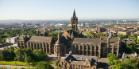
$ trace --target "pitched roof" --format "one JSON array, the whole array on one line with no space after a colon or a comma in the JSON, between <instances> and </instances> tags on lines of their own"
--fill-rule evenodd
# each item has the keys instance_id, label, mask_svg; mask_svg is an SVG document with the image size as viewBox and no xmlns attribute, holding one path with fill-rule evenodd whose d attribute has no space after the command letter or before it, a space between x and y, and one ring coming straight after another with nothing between
<instances>
[{"instance_id":1,"label":"pitched roof","mask_svg":"<svg viewBox=\"0 0 139 69\"><path fill-rule=\"evenodd\" d=\"M70 64L83 65L91 65L95 63L96 61L96 56L89 56L79 55L75 55L69 54L63 59L66 60L68 62L70 62ZM92 59L93 59L93 60L92 61Z\"/></svg>"},{"instance_id":2,"label":"pitched roof","mask_svg":"<svg viewBox=\"0 0 139 69\"><path fill-rule=\"evenodd\" d=\"M101 41L103 43L107 43L107 37L102 37L104 38L99 39L101 38L74 38L73 43L74 44L87 44L98 45ZM110 43L116 43L120 40L119 39L118 37L113 37L109 39L110 41Z\"/></svg>"},{"instance_id":3,"label":"pitched roof","mask_svg":"<svg viewBox=\"0 0 139 69\"><path fill-rule=\"evenodd\" d=\"M75 43L80 44L98 44L100 42L100 38L74 38L73 43L74 45L74 43L77 44Z\"/></svg>"},{"instance_id":4,"label":"pitched roof","mask_svg":"<svg viewBox=\"0 0 139 69\"><path fill-rule=\"evenodd\" d=\"M50 43L52 39L52 37L39 36L31 36L29 40L27 41L34 42L46 42ZM19 41L24 41L24 36L20 36L19 39Z\"/></svg>"},{"instance_id":5,"label":"pitched roof","mask_svg":"<svg viewBox=\"0 0 139 69\"><path fill-rule=\"evenodd\" d=\"M29 41L40 42L49 42L50 43L52 39L52 37L39 36L32 36Z\"/></svg>"},{"instance_id":6,"label":"pitched roof","mask_svg":"<svg viewBox=\"0 0 139 69\"><path fill-rule=\"evenodd\" d=\"M69 62L72 61L76 61L77 59L73 56L71 55L73 54L68 54L65 58L65 60Z\"/></svg>"}]
</instances>

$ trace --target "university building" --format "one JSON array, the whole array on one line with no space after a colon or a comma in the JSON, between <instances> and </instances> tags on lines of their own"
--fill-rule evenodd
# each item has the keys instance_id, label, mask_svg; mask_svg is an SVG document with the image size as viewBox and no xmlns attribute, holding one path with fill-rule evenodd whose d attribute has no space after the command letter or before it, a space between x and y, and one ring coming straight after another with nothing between
<instances>
[{"instance_id":1,"label":"university building","mask_svg":"<svg viewBox=\"0 0 139 69\"><path fill-rule=\"evenodd\" d=\"M108 53L113 53L119 56L120 47L120 38L118 37L112 37L110 33L109 33L108 37L90 38L83 38L79 37L81 36L80 29L79 31L77 24L78 26L78 18L76 16L75 10L74 12L70 22L71 26L71 29L69 30L65 30L61 35L59 32L57 41L54 41L52 37L40 36L28 36L30 35L20 36L18 39L18 46L21 48L29 48L33 50L36 49L40 49L47 53L47 54L54 55L60 58L60 62L59 65L61 68L62 69L96 69L96 65L95 63L97 62L95 58L94 61L93 61L87 58L85 59L81 59L73 57L72 55L77 55L92 56L96 56L100 58L105 57L107 57ZM72 54L69 54L67 57L66 55L70 52L72 52ZM86 63L82 64L80 64L84 62Z\"/></svg>"}]
</instances>

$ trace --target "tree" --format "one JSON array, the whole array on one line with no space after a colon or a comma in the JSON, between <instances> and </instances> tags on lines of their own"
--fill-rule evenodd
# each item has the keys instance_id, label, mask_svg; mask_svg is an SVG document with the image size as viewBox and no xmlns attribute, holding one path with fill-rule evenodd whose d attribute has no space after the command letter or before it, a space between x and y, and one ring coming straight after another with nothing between
<instances>
[{"instance_id":1,"label":"tree","mask_svg":"<svg viewBox=\"0 0 139 69\"><path fill-rule=\"evenodd\" d=\"M18 49L15 50L15 56L16 54L15 60L22 61L24 61L25 57L24 52L25 54L25 50L23 49L18 48Z\"/></svg>"},{"instance_id":2,"label":"tree","mask_svg":"<svg viewBox=\"0 0 139 69\"><path fill-rule=\"evenodd\" d=\"M118 69L138 69L139 67L139 58L135 58L134 57L130 58L127 58L123 59L120 63L120 68Z\"/></svg>"},{"instance_id":3,"label":"tree","mask_svg":"<svg viewBox=\"0 0 139 69\"><path fill-rule=\"evenodd\" d=\"M83 32L83 34L85 37L92 38L93 37L93 33L88 31L87 32Z\"/></svg>"},{"instance_id":4,"label":"tree","mask_svg":"<svg viewBox=\"0 0 139 69\"><path fill-rule=\"evenodd\" d=\"M134 43L137 43L137 35L128 35L129 40L130 39L132 39L136 42Z\"/></svg>"},{"instance_id":5,"label":"tree","mask_svg":"<svg viewBox=\"0 0 139 69\"><path fill-rule=\"evenodd\" d=\"M38 62L36 66L36 69L54 69L49 63L43 62Z\"/></svg>"},{"instance_id":6,"label":"tree","mask_svg":"<svg viewBox=\"0 0 139 69\"><path fill-rule=\"evenodd\" d=\"M53 32L49 32L49 35L53 37L54 38L56 38L58 34L58 32L56 31L51 31Z\"/></svg>"},{"instance_id":7,"label":"tree","mask_svg":"<svg viewBox=\"0 0 139 69\"><path fill-rule=\"evenodd\" d=\"M117 35L121 38L119 39L123 39L127 37L126 35Z\"/></svg>"},{"instance_id":8,"label":"tree","mask_svg":"<svg viewBox=\"0 0 139 69\"><path fill-rule=\"evenodd\" d=\"M116 58L115 57L113 54L109 54L109 58L108 58L110 63L109 63L111 68L114 69L138 69L139 67L139 58L134 57L130 58L125 58L121 60L120 60Z\"/></svg>"},{"instance_id":9,"label":"tree","mask_svg":"<svg viewBox=\"0 0 139 69\"><path fill-rule=\"evenodd\" d=\"M139 53L139 46L137 44L133 43L129 44L126 44L125 49L124 47L124 52L127 53L135 53L133 52Z\"/></svg>"},{"instance_id":10,"label":"tree","mask_svg":"<svg viewBox=\"0 0 139 69\"><path fill-rule=\"evenodd\" d=\"M37 61L45 60L47 57L47 55L41 50L34 50L33 52L34 56L34 60Z\"/></svg>"},{"instance_id":11,"label":"tree","mask_svg":"<svg viewBox=\"0 0 139 69\"><path fill-rule=\"evenodd\" d=\"M115 54L109 53L108 56L109 63L110 65L114 65L116 63L117 57L116 58Z\"/></svg>"},{"instance_id":12,"label":"tree","mask_svg":"<svg viewBox=\"0 0 139 69\"><path fill-rule=\"evenodd\" d=\"M3 60L3 55L1 50L0 53L0 60Z\"/></svg>"},{"instance_id":13,"label":"tree","mask_svg":"<svg viewBox=\"0 0 139 69\"><path fill-rule=\"evenodd\" d=\"M24 60L25 62L29 62L33 61L33 57L34 58L32 50L28 49L25 49L24 56L25 56Z\"/></svg>"},{"instance_id":14,"label":"tree","mask_svg":"<svg viewBox=\"0 0 139 69\"><path fill-rule=\"evenodd\" d=\"M25 57L24 61L30 63L32 60L30 55L26 54L25 53Z\"/></svg>"},{"instance_id":15,"label":"tree","mask_svg":"<svg viewBox=\"0 0 139 69\"><path fill-rule=\"evenodd\" d=\"M2 50L3 60L14 60L15 56L15 55L14 51L10 50L4 50L3 52Z\"/></svg>"}]
</instances>

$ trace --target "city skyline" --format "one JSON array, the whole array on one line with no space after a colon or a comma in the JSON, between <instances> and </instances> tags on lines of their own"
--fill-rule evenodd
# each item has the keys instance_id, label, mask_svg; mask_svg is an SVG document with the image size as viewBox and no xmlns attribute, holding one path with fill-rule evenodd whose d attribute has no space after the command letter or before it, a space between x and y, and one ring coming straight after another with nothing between
<instances>
[{"instance_id":1,"label":"city skyline","mask_svg":"<svg viewBox=\"0 0 139 69\"><path fill-rule=\"evenodd\" d=\"M39 19L43 20L56 19L61 19L59 20L65 19L69 19L69 16L70 18L72 14L74 9L76 10L77 15L79 18L80 19L114 19L119 18L117 19L135 18L139 18L139 13L138 15L139 9L139 1L137 0L102 0L72 0L68 1L64 0L38 0L21 0L23 1L15 0L0 0L0 20L10 20L14 19L29 20L39 20Z\"/></svg>"}]
</instances>

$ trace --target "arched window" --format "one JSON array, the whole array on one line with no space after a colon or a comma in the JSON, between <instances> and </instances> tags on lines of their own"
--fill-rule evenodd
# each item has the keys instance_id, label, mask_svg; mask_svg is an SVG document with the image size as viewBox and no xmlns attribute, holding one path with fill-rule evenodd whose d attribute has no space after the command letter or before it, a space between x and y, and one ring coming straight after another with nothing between
<instances>
[{"instance_id":1,"label":"arched window","mask_svg":"<svg viewBox=\"0 0 139 69\"><path fill-rule=\"evenodd\" d=\"M30 41L31 46L30 44L30 48L33 47L33 43L31 42Z\"/></svg>"},{"instance_id":2,"label":"arched window","mask_svg":"<svg viewBox=\"0 0 139 69\"><path fill-rule=\"evenodd\" d=\"M44 42L43 45L44 50L46 46Z\"/></svg>"},{"instance_id":3,"label":"arched window","mask_svg":"<svg viewBox=\"0 0 139 69\"><path fill-rule=\"evenodd\" d=\"M88 44L88 50L87 51L89 56L90 54L90 46Z\"/></svg>"},{"instance_id":4,"label":"arched window","mask_svg":"<svg viewBox=\"0 0 139 69\"><path fill-rule=\"evenodd\" d=\"M39 45L40 46L38 42L37 44L37 49L39 49Z\"/></svg>"},{"instance_id":5,"label":"arched window","mask_svg":"<svg viewBox=\"0 0 139 69\"><path fill-rule=\"evenodd\" d=\"M84 55L88 54L87 53L87 52L86 49L87 51L87 46L85 44L84 47Z\"/></svg>"},{"instance_id":6,"label":"arched window","mask_svg":"<svg viewBox=\"0 0 139 69\"><path fill-rule=\"evenodd\" d=\"M43 43L41 43L41 49L43 49Z\"/></svg>"},{"instance_id":7,"label":"arched window","mask_svg":"<svg viewBox=\"0 0 139 69\"><path fill-rule=\"evenodd\" d=\"M88 43L88 51L90 51L90 45Z\"/></svg>"},{"instance_id":8,"label":"arched window","mask_svg":"<svg viewBox=\"0 0 139 69\"><path fill-rule=\"evenodd\" d=\"M84 53L83 52L83 50L81 49L83 49L81 44L80 47L80 54Z\"/></svg>"},{"instance_id":9,"label":"arched window","mask_svg":"<svg viewBox=\"0 0 139 69\"><path fill-rule=\"evenodd\" d=\"M46 43L47 52L49 53L49 45L50 44Z\"/></svg>"},{"instance_id":10,"label":"arched window","mask_svg":"<svg viewBox=\"0 0 139 69\"><path fill-rule=\"evenodd\" d=\"M79 51L79 48L77 44L76 43L76 47L75 51L76 49L76 54L78 54L79 53L78 49Z\"/></svg>"},{"instance_id":11,"label":"arched window","mask_svg":"<svg viewBox=\"0 0 139 69\"><path fill-rule=\"evenodd\" d=\"M35 42L34 45L34 49L36 49L37 44Z\"/></svg>"},{"instance_id":12,"label":"arched window","mask_svg":"<svg viewBox=\"0 0 139 69\"><path fill-rule=\"evenodd\" d=\"M84 50L86 50L87 49L85 44L84 46Z\"/></svg>"},{"instance_id":13,"label":"arched window","mask_svg":"<svg viewBox=\"0 0 139 69\"><path fill-rule=\"evenodd\" d=\"M80 46L80 50L82 50L82 46Z\"/></svg>"}]
</instances>

